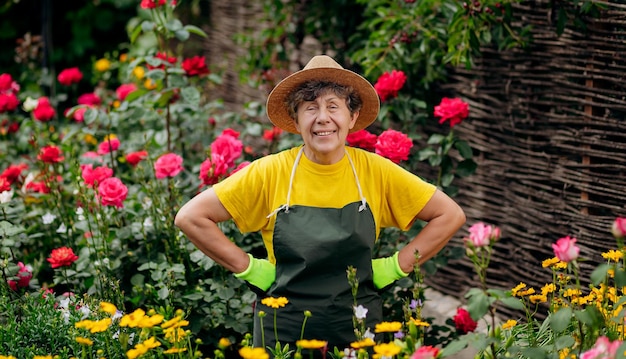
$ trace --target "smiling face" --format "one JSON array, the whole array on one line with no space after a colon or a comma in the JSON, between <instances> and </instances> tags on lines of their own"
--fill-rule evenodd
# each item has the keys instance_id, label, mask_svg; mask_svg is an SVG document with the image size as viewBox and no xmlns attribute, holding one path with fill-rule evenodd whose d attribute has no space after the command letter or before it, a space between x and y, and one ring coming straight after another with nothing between
<instances>
[{"instance_id":1,"label":"smiling face","mask_svg":"<svg viewBox=\"0 0 626 359\"><path fill-rule=\"evenodd\" d=\"M304 152L308 159L314 162L322 164L334 164L344 157L346 137L355 124L359 115L360 101L352 89L330 83L313 82L304 85L297 89L289 99L288 103L291 107L297 131L301 134L305 145Z\"/></svg>"}]
</instances>

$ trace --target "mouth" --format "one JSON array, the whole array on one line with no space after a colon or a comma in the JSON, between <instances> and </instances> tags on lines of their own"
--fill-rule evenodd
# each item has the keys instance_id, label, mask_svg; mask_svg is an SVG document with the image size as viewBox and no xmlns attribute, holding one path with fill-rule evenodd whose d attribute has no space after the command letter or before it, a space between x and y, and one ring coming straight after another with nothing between
<instances>
[{"instance_id":1,"label":"mouth","mask_svg":"<svg viewBox=\"0 0 626 359\"><path fill-rule=\"evenodd\" d=\"M333 134L337 132L335 131L317 131L312 133L316 136L328 136Z\"/></svg>"}]
</instances>

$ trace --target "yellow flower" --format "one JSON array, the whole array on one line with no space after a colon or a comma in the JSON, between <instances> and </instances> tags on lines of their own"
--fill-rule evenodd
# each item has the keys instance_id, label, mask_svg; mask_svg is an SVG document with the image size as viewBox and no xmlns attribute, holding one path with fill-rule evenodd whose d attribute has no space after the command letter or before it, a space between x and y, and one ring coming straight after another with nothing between
<instances>
[{"instance_id":1,"label":"yellow flower","mask_svg":"<svg viewBox=\"0 0 626 359\"><path fill-rule=\"evenodd\" d=\"M92 325L89 329L91 333L97 333L106 331L110 326L112 322L111 318L105 318L105 319L94 321Z\"/></svg>"},{"instance_id":2,"label":"yellow flower","mask_svg":"<svg viewBox=\"0 0 626 359\"><path fill-rule=\"evenodd\" d=\"M414 318L410 318L410 323L412 323L416 326L421 327L429 327L430 325L430 323L423 321L419 319Z\"/></svg>"},{"instance_id":3,"label":"yellow flower","mask_svg":"<svg viewBox=\"0 0 626 359\"><path fill-rule=\"evenodd\" d=\"M502 325L502 329L509 329L517 325L517 321L515 320L509 319L503 324Z\"/></svg>"},{"instance_id":4,"label":"yellow flower","mask_svg":"<svg viewBox=\"0 0 626 359\"><path fill-rule=\"evenodd\" d=\"M318 340L312 339L314 340L299 340L296 342L296 346L297 346L304 349L319 349L323 348L327 345L327 341Z\"/></svg>"},{"instance_id":5,"label":"yellow flower","mask_svg":"<svg viewBox=\"0 0 626 359\"><path fill-rule=\"evenodd\" d=\"M525 288L526 288L526 284L522 282L520 282L517 286L511 289L511 292L513 296L517 296L517 293L521 290Z\"/></svg>"},{"instance_id":6,"label":"yellow flower","mask_svg":"<svg viewBox=\"0 0 626 359\"><path fill-rule=\"evenodd\" d=\"M114 100L112 104L113 107L115 108L119 108L121 104L122 103L118 100Z\"/></svg>"},{"instance_id":7,"label":"yellow flower","mask_svg":"<svg viewBox=\"0 0 626 359\"><path fill-rule=\"evenodd\" d=\"M177 316L161 324L161 328L164 329L166 329L173 326L179 322L182 318Z\"/></svg>"},{"instance_id":8,"label":"yellow flower","mask_svg":"<svg viewBox=\"0 0 626 359\"><path fill-rule=\"evenodd\" d=\"M33 359L53 359L53 356L51 355L39 356L41 355L37 355L33 356Z\"/></svg>"},{"instance_id":9,"label":"yellow flower","mask_svg":"<svg viewBox=\"0 0 626 359\"><path fill-rule=\"evenodd\" d=\"M171 348L169 349L164 351L163 353L166 354L175 354L179 353L184 352L188 349L184 348Z\"/></svg>"},{"instance_id":10,"label":"yellow flower","mask_svg":"<svg viewBox=\"0 0 626 359\"><path fill-rule=\"evenodd\" d=\"M110 140L117 139L117 136L114 134L110 134L106 135L103 139L103 142L109 141Z\"/></svg>"},{"instance_id":11,"label":"yellow flower","mask_svg":"<svg viewBox=\"0 0 626 359\"><path fill-rule=\"evenodd\" d=\"M551 267L560 261L557 257L552 257L554 258L545 259L547 260L542 261L542 267L545 268Z\"/></svg>"},{"instance_id":12,"label":"yellow flower","mask_svg":"<svg viewBox=\"0 0 626 359\"><path fill-rule=\"evenodd\" d=\"M531 295L535 293L535 289L533 288L529 288L523 291L519 291L515 294L517 294L517 296L522 297Z\"/></svg>"},{"instance_id":13,"label":"yellow flower","mask_svg":"<svg viewBox=\"0 0 626 359\"><path fill-rule=\"evenodd\" d=\"M90 330L93 325L94 321L86 319L85 320L79 321L74 324L75 326L75 328L82 329L80 328Z\"/></svg>"},{"instance_id":14,"label":"yellow flower","mask_svg":"<svg viewBox=\"0 0 626 359\"><path fill-rule=\"evenodd\" d=\"M547 302L547 296L542 294L538 294L536 295L530 295L529 298L530 302L534 304L545 302Z\"/></svg>"},{"instance_id":15,"label":"yellow flower","mask_svg":"<svg viewBox=\"0 0 626 359\"><path fill-rule=\"evenodd\" d=\"M128 54L126 53L124 53L119 56L119 61L122 62L126 62L128 59Z\"/></svg>"},{"instance_id":16,"label":"yellow flower","mask_svg":"<svg viewBox=\"0 0 626 359\"><path fill-rule=\"evenodd\" d=\"M619 260L623 258L623 253L622 251L610 250L607 252L605 252L601 254L603 258L604 258L610 261L619 262Z\"/></svg>"},{"instance_id":17,"label":"yellow flower","mask_svg":"<svg viewBox=\"0 0 626 359\"><path fill-rule=\"evenodd\" d=\"M105 312L109 314L114 315L117 311L117 309L115 305L111 303L107 302L101 302L100 305L100 309Z\"/></svg>"},{"instance_id":18,"label":"yellow flower","mask_svg":"<svg viewBox=\"0 0 626 359\"><path fill-rule=\"evenodd\" d=\"M94 66L96 70L100 72L104 72L110 69L111 65L111 63L108 59L102 58L104 59L99 59L99 60L95 62Z\"/></svg>"},{"instance_id":19,"label":"yellow flower","mask_svg":"<svg viewBox=\"0 0 626 359\"><path fill-rule=\"evenodd\" d=\"M269 355L265 350L265 349L257 347L255 348L248 347L244 347L239 350L239 352L240 356L244 359L269 359Z\"/></svg>"},{"instance_id":20,"label":"yellow flower","mask_svg":"<svg viewBox=\"0 0 626 359\"><path fill-rule=\"evenodd\" d=\"M163 315L157 314L149 317L147 316L142 317L139 321L137 325L137 327L142 328L151 328L159 324L163 321Z\"/></svg>"},{"instance_id":21,"label":"yellow flower","mask_svg":"<svg viewBox=\"0 0 626 359\"><path fill-rule=\"evenodd\" d=\"M80 337L76 337L75 339L78 344L89 346L93 345L93 341L87 338Z\"/></svg>"},{"instance_id":22,"label":"yellow flower","mask_svg":"<svg viewBox=\"0 0 626 359\"><path fill-rule=\"evenodd\" d=\"M99 142L97 140L94 136L90 134L85 134L83 138L84 138L85 143L95 145Z\"/></svg>"},{"instance_id":23,"label":"yellow flower","mask_svg":"<svg viewBox=\"0 0 626 359\"><path fill-rule=\"evenodd\" d=\"M373 339L369 338L365 338L365 339L358 341L350 343L350 346L355 349L360 349L366 347L370 347L376 345L376 344Z\"/></svg>"},{"instance_id":24,"label":"yellow flower","mask_svg":"<svg viewBox=\"0 0 626 359\"><path fill-rule=\"evenodd\" d=\"M263 299L262 299L261 303L269 307L277 309L277 308L281 308L288 304L288 299L284 297L280 297L276 298L272 297L268 297Z\"/></svg>"},{"instance_id":25,"label":"yellow flower","mask_svg":"<svg viewBox=\"0 0 626 359\"><path fill-rule=\"evenodd\" d=\"M218 347L222 349L224 349L228 347L232 344L228 338L221 338L218 343Z\"/></svg>"},{"instance_id":26,"label":"yellow flower","mask_svg":"<svg viewBox=\"0 0 626 359\"><path fill-rule=\"evenodd\" d=\"M570 288L569 288L565 290L563 294L563 297L576 297L581 295L581 293L580 289Z\"/></svg>"},{"instance_id":27,"label":"yellow flower","mask_svg":"<svg viewBox=\"0 0 626 359\"><path fill-rule=\"evenodd\" d=\"M184 338L185 338L187 332L184 330L180 328L176 327L172 327L165 330L164 331L164 338L169 341L169 342L174 343L178 342Z\"/></svg>"},{"instance_id":28,"label":"yellow flower","mask_svg":"<svg viewBox=\"0 0 626 359\"><path fill-rule=\"evenodd\" d=\"M122 317L119 325L123 327L132 327L130 328L137 327L137 326L139 322L145 315L145 311L139 308L140 309L137 309L133 312Z\"/></svg>"},{"instance_id":29,"label":"yellow flower","mask_svg":"<svg viewBox=\"0 0 626 359\"><path fill-rule=\"evenodd\" d=\"M135 359L144 354L147 352L147 349L143 348L135 348L128 350L126 354L128 358L129 359Z\"/></svg>"},{"instance_id":30,"label":"yellow flower","mask_svg":"<svg viewBox=\"0 0 626 359\"><path fill-rule=\"evenodd\" d=\"M157 87L157 83L151 79L150 80L149 78L144 81L144 87L148 90L152 90L156 88Z\"/></svg>"},{"instance_id":31,"label":"yellow flower","mask_svg":"<svg viewBox=\"0 0 626 359\"><path fill-rule=\"evenodd\" d=\"M0 355L0 359L16 359L15 357L10 355L8 356Z\"/></svg>"},{"instance_id":32,"label":"yellow flower","mask_svg":"<svg viewBox=\"0 0 626 359\"><path fill-rule=\"evenodd\" d=\"M541 292L544 296L545 295L552 293L556 291L556 286L554 283L550 283L545 285L541 288Z\"/></svg>"},{"instance_id":33,"label":"yellow flower","mask_svg":"<svg viewBox=\"0 0 626 359\"><path fill-rule=\"evenodd\" d=\"M385 357L389 358L394 356L401 352L401 347L392 342L390 343L384 343L377 345L373 348L375 353L373 356L374 359Z\"/></svg>"},{"instance_id":34,"label":"yellow flower","mask_svg":"<svg viewBox=\"0 0 626 359\"><path fill-rule=\"evenodd\" d=\"M145 76L145 70L143 67L139 66L138 66L134 68L132 72L133 76L140 80Z\"/></svg>"},{"instance_id":35,"label":"yellow flower","mask_svg":"<svg viewBox=\"0 0 626 359\"><path fill-rule=\"evenodd\" d=\"M382 322L375 325L375 333L393 332L394 333L400 331L402 328L402 323L398 322Z\"/></svg>"}]
</instances>

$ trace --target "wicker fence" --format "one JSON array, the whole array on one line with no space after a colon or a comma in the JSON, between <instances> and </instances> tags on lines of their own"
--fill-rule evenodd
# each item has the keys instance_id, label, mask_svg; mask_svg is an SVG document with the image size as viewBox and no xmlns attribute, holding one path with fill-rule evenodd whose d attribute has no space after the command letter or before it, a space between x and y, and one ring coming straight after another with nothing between
<instances>
[{"instance_id":1,"label":"wicker fence","mask_svg":"<svg viewBox=\"0 0 626 359\"><path fill-rule=\"evenodd\" d=\"M551 281L551 272L541 267L542 260L554 256L550 245L559 238L568 235L578 238L582 256L590 260L581 266L587 273L602 259L600 253L616 246L609 229L616 216L626 216L626 5L622 2L606 2L607 9L600 17L590 20L586 29L568 28L558 37L550 1L529 1L515 7L515 14L519 21L533 26L533 43L526 49L516 49L504 52L484 48L484 55L471 70L456 69L445 90L468 101L471 107L471 119L457 127L459 136L468 140L475 150L479 166L476 174L459 182L461 192L457 198L468 214L468 225L482 221L500 226L504 237L497 245L489 275L489 286L509 289L521 281L534 286L540 286ZM459 261L439 272L437 276L429 279L429 284L443 292L458 296L477 283L468 261Z\"/></svg>"}]
</instances>

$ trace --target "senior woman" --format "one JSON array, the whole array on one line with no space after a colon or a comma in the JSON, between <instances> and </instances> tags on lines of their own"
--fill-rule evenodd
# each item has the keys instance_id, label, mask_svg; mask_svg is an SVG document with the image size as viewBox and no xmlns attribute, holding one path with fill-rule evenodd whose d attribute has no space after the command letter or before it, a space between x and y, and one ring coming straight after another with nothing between
<instances>
[{"instance_id":1,"label":"senior woman","mask_svg":"<svg viewBox=\"0 0 626 359\"><path fill-rule=\"evenodd\" d=\"M329 348L343 349L356 339L352 319L354 301L346 274L347 267L356 267L359 282L356 302L368 309L366 323L371 328L383 320L380 290L412 272L413 268L438 253L465 222L464 212L454 201L440 190L385 158L367 151L346 146L347 135L370 125L377 117L380 106L378 95L371 84L361 76L344 68L327 55L314 56L303 69L287 77L272 90L267 101L267 115L274 125L302 137L303 145L261 158L193 198L180 209L174 222L202 252L255 288L260 295L255 306L254 344L261 347L262 331L266 347L275 347L275 328L280 344L293 344L300 339L304 310L312 313L305 326L304 339L326 340ZM393 227L407 231L417 219L427 222L424 228L392 257L372 259L372 250L382 227ZM260 231L268 254L268 259L255 258L241 249L221 232L217 223L232 219L242 233ZM267 296L287 298L288 304L276 312L276 329L273 320L265 320L261 328L257 314L261 310L273 316L274 310L262 304L261 300ZM421 255L416 264L416 251Z\"/></svg>"}]
</instances>

